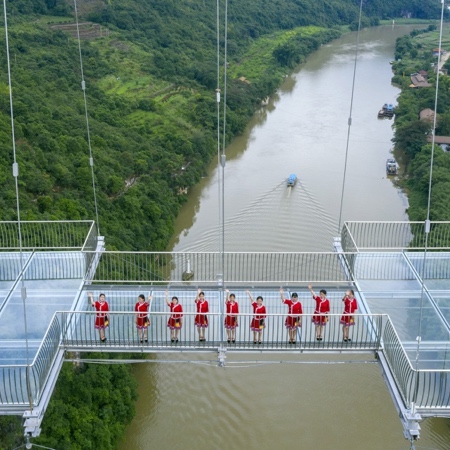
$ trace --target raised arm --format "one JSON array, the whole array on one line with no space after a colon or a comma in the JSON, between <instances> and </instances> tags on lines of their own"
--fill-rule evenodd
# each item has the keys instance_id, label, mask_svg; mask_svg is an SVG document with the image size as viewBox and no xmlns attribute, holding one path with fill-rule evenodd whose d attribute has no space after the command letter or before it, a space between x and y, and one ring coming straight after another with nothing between
<instances>
[{"instance_id":1,"label":"raised arm","mask_svg":"<svg viewBox=\"0 0 450 450\"><path fill-rule=\"evenodd\" d=\"M199 287L196 298L195 297L195 301L198 301L199 300L199 296L201 292L201 290Z\"/></svg>"},{"instance_id":2,"label":"raised arm","mask_svg":"<svg viewBox=\"0 0 450 450\"><path fill-rule=\"evenodd\" d=\"M246 290L246 292L248 295L251 302L252 303L254 303L254 300L250 292L251 291Z\"/></svg>"},{"instance_id":3,"label":"raised arm","mask_svg":"<svg viewBox=\"0 0 450 450\"><path fill-rule=\"evenodd\" d=\"M280 292L281 301L284 303L285 300L284 295L284 291L281 287Z\"/></svg>"},{"instance_id":4,"label":"raised arm","mask_svg":"<svg viewBox=\"0 0 450 450\"><path fill-rule=\"evenodd\" d=\"M167 290L165 292L165 299L167 306L169 306L170 308L169 295L169 294Z\"/></svg>"},{"instance_id":5,"label":"raised arm","mask_svg":"<svg viewBox=\"0 0 450 450\"><path fill-rule=\"evenodd\" d=\"M225 291L226 293L226 297L225 302L226 304L229 300L229 290L227 289Z\"/></svg>"},{"instance_id":6,"label":"raised arm","mask_svg":"<svg viewBox=\"0 0 450 450\"><path fill-rule=\"evenodd\" d=\"M312 285L308 285L308 288L314 298L316 297L316 295L312 288Z\"/></svg>"},{"instance_id":7,"label":"raised arm","mask_svg":"<svg viewBox=\"0 0 450 450\"><path fill-rule=\"evenodd\" d=\"M94 307L95 305L94 298L93 300L93 295L90 291L88 294L88 297L91 303L91 306Z\"/></svg>"},{"instance_id":8,"label":"raised arm","mask_svg":"<svg viewBox=\"0 0 450 450\"><path fill-rule=\"evenodd\" d=\"M147 299L147 303L151 303L150 302L153 297L153 295L149 295Z\"/></svg>"}]
</instances>

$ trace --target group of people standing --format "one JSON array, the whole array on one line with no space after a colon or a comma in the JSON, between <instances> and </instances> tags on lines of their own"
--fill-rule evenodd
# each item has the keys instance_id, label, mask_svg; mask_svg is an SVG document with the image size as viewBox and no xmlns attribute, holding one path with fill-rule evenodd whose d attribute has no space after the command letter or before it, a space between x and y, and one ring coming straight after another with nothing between
<instances>
[{"instance_id":1,"label":"group of people standing","mask_svg":"<svg viewBox=\"0 0 450 450\"><path fill-rule=\"evenodd\" d=\"M282 303L288 306L288 314L285 320L285 326L288 332L289 344L296 344L296 337L302 325L303 308L296 292L291 293L291 298L286 298L283 289L279 289ZM324 328L328 323L330 308L330 301L326 298L327 292L323 288L317 296L310 284L308 288L315 302L315 307L312 321L315 326L316 341L322 341ZM259 296L254 300L249 290L245 291L249 297L253 310L253 315L250 328L253 333L253 344L261 344L263 332L266 326L266 308L263 302L263 297ZM227 334L227 343L236 343L236 329L239 325L239 306L236 300L236 296L227 289L225 303L226 312L224 324ZM150 324L148 313L152 294L146 299L144 295L140 294L134 308L136 328L141 343L148 342L148 328ZM165 301L171 313L166 326L171 330L171 342L178 343L179 339L179 333L183 325L183 309L177 296L173 296L169 302L169 294L166 290ZM105 330L109 324L109 307L104 294L100 294L98 300L94 301L93 295L89 292L88 296L92 306L97 312L95 319L95 327L99 332L101 342L106 342ZM204 292L199 289L195 299L196 311L194 322L200 342L206 341L205 331L209 324L208 320L209 306L208 302L205 298ZM353 290L349 289L343 297L344 310L340 320L342 326L344 343L350 341L349 328L355 324L354 314L358 307Z\"/></svg>"}]
</instances>

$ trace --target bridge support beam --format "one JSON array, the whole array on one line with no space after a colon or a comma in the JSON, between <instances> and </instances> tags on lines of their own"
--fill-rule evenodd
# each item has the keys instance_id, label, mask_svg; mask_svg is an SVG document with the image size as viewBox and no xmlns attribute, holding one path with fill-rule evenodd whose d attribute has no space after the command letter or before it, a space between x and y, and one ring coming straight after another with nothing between
<instances>
[{"instance_id":1,"label":"bridge support beam","mask_svg":"<svg viewBox=\"0 0 450 450\"><path fill-rule=\"evenodd\" d=\"M423 418L416 412L414 403L411 402L410 409L403 412L403 417L401 417L402 424L404 429L404 434L405 438L412 442L418 440L420 437L420 427L419 423Z\"/></svg>"},{"instance_id":2,"label":"bridge support beam","mask_svg":"<svg viewBox=\"0 0 450 450\"><path fill-rule=\"evenodd\" d=\"M226 356L227 350L224 346L220 346L218 349L218 363L219 367L224 367L225 365Z\"/></svg>"},{"instance_id":3,"label":"bridge support beam","mask_svg":"<svg viewBox=\"0 0 450 450\"><path fill-rule=\"evenodd\" d=\"M404 437L412 443L420 438L420 427L419 423L422 419L421 415L416 411L414 402L410 404L409 407L405 407L402 396L398 389L397 384L392 375L387 361L382 351L377 354L381 367L383 377L393 400L395 406L397 410L404 430L403 431Z\"/></svg>"},{"instance_id":4,"label":"bridge support beam","mask_svg":"<svg viewBox=\"0 0 450 450\"><path fill-rule=\"evenodd\" d=\"M38 437L41 432L40 426L44 415L41 409L36 408L32 410L25 411L23 418L25 419L24 424L24 434L28 442L31 437ZM31 448L30 446L26 448Z\"/></svg>"}]
</instances>

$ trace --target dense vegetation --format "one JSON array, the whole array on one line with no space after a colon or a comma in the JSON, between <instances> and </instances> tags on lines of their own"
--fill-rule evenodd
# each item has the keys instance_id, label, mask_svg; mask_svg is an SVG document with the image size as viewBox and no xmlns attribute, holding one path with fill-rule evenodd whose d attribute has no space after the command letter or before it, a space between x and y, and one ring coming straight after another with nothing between
<instances>
[{"instance_id":1,"label":"dense vegetation","mask_svg":"<svg viewBox=\"0 0 450 450\"><path fill-rule=\"evenodd\" d=\"M131 374L130 365L118 364L113 365L89 364L79 367L74 367L71 363L66 363L60 373L55 391L46 413L42 436L35 440L35 443L60 450L93 450L98 449L111 450L115 448L123 433L125 427L134 416L134 405L137 398L135 381Z\"/></svg>"},{"instance_id":2,"label":"dense vegetation","mask_svg":"<svg viewBox=\"0 0 450 450\"><path fill-rule=\"evenodd\" d=\"M419 119L419 112L427 107L434 110L435 96L436 74L433 70L438 58L432 54L438 40L437 31L432 31L436 28L432 26L426 30L415 31L408 35L398 39L396 45L396 57L394 81L402 87L402 91L398 99L398 105L396 109L395 130L394 142L397 150L403 154L406 171L405 187L408 189L410 206L408 212L410 220L425 220L427 215L431 152L431 144L427 144L427 136L431 136L432 126L432 121ZM450 153L443 151L440 146L436 146L434 153L433 173L430 208L430 220L445 221L450 220L450 212L448 206L450 202ZM450 76L440 76L439 83L437 111L438 113L436 135L450 136ZM428 88L413 89L409 87L411 83L410 74L416 73L422 70L428 72L428 81L433 85ZM443 44L443 48L450 44L448 38ZM444 67L450 69L450 61L447 61Z\"/></svg>"},{"instance_id":3,"label":"dense vegetation","mask_svg":"<svg viewBox=\"0 0 450 450\"><path fill-rule=\"evenodd\" d=\"M183 189L196 183L216 151L216 19L215 2L196 0L78 0L80 19L92 21L81 30L83 63L101 230L110 249L131 250L165 250L179 207L185 199ZM64 0L7 0L17 160L20 168L19 184L21 219L95 219L79 56L74 30L61 26L73 21L72 2ZM227 142L243 129L260 100L273 92L288 68L292 68L323 43L338 36L345 24L355 29L358 18L359 0L229 0L228 59L229 79L227 101ZM66 363L47 412L40 444L60 449L112 448L132 415L135 390L126 367L88 365L80 369ZM16 220L15 185L11 174L12 150L8 80L4 69L0 78L0 220ZM438 16L438 5L416 0L375 0L364 4L363 25L377 24L378 19L410 14L414 17ZM10 434L22 434L22 425L12 418L2 418L0 425L0 448L10 448L22 442ZM0 63L6 69L6 53L1 52ZM5 38L2 32L0 46L5 49ZM224 41L219 45L223 55Z\"/></svg>"},{"instance_id":4,"label":"dense vegetation","mask_svg":"<svg viewBox=\"0 0 450 450\"><path fill-rule=\"evenodd\" d=\"M81 19L89 19L102 27L82 41L83 63L100 222L100 228L110 249L131 250L164 250L172 231L174 219L185 197L183 192L199 180L207 163L216 152L216 19L215 2L167 0L116 0L107 2L92 0L77 2ZM8 1L10 46L17 154L20 169L19 184L22 219L95 219L94 204L77 41L65 34L56 22L69 22L72 3L64 0ZM227 142L243 129L259 101L275 90L287 68L292 68L323 43L337 36L340 31L329 28L357 22L359 2L343 0L251 0L244 2L230 0L227 50L230 75L227 96ZM0 199L0 220L14 220L16 216L14 181L11 175L12 156L7 78L4 70L0 80L0 177L3 193ZM382 2L382 15L399 13L405 9L405 1ZM374 13L367 23L376 23L376 10L370 9ZM6 56L1 53L0 64L6 68ZM417 14L414 1L408 11ZM2 36L0 45L6 46Z\"/></svg>"},{"instance_id":5,"label":"dense vegetation","mask_svg":"<svg viewBox=\"0 0 450 450\"><path fill-rule=\"evenodd\" d=\"M33 443L60 450L81 450L114 449L121 437L126 426L134 416L137 387L129 365L117 364L112 365L100 364L90 364L75 366L71 363L65 363L60 373L52 399L46 412L42 430L41 437L33 439ZM0 426L0 450L9 450L19 446L23 441L23 428L20 418L12 417L1 417ZM101 355L91 354L95 358Z\"/></svg>"}]
</instances>

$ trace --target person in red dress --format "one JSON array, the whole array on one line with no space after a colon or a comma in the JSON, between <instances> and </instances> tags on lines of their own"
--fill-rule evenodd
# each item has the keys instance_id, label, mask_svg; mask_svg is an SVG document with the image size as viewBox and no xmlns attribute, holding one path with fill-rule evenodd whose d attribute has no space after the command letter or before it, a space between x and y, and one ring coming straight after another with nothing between
<instances>
[{"instance_id":1,"label":"person in red dress","mask_svg":"<svg viewBox=\"0 0 450 450\"><path fill-rule=\"evenodd\" d=\"M148 327L150 324L150 320L148 314L149 308L149 304L152 297L150 294L146 302L144 294L140 294L138 297L138 301L135 305L134 311L136 312L135 317L136 329L137 327L139 338L141 343L145 342L148 342Z\"/></svg>"},{"instance_id":2,"label":"person in red dress","mask_svg":"<svg viewBox=\"0 0 450 450\"><path fill-rule=\"evenodd\" d=\"M256 302L254 300L250 292L246 290L252 305L254 314L251 324L251 329L253 332L253 344L262 344L262 334L265 327L266 311L265 305L263 305L263 296L258 296Z\"/></svg>"},{"instance_id":3,"label":"person in red dress","mask_svg":"<svg viewBox=\"0 0 450 450\"><path fill-rule=\"evenodd\" d=\"M99 331L99 335L101 342L106 342L105 330L109 325L109 317L107 313L109 310L109 306L106 300L105 294L101 293L98 300L94 301L93 295L90 291L88 294L92 307L96 309L97 313L95 319L95 328Z\"/></svg>"},{"instance_id":4,"label":"person in red dress","mask_svg":"<svg viewBox=\"0 0 450 450\"><path fill-rule=\"evenodd\" d=\"M199 336L199 341L206 341L205 336L205 330L208 326L208 318L206 314L209 312L209 306L207 301L204 296L204 292L199 289L195 301L197 312L194 322L198 332Z\"/></svg>"},{"instance_id":5,"label":"person in red dress","mask_svg":"<svg viewBox=\"0 0 450 450\"><path fill-rule=\"evenodd\" d=\"M167 326L171 331L171 342L178 343L179 339L179 333L183 323L182 321L183 315L182 313L183 311L182 305L179 302L178 297L173 296L170 303L169 300L169 294L166 290L166 304L170 307L171 314L168 320Z\"/></svg>"},{"instance_id":6,"label":"person in red dress","mask_svg":"<svg viewBox=\"0 0 450 450\"><path fill-rule=\"evenodd\" d=\"M298 328L301 327L302 306L298 299L298 294L294 292L291 299L285 299L283 289L280 289L280 293L281 299L284 304L288 305L288 315L285 321L285 325L288 330L289 338L289 344L296 344L296 336Z\"/></svg>"},{"instance_id":7,"label":"person in red dress","mask_svg":"<svg viewBox=\"0 0 450 450\"><path fill-rule=\"evenodd\" d=\"M225 300L226 310L226 315L224 323L227 333L227 342L230 343L230 342L235 343L236 328L238 325L238 320L239 308L238 304L235 300L235 294L230 294L228 289L226 290L227 295Z\"/></svg>"},{"instance_id":8,"label":"person in red dress","mask_svg":"<svg viewBox=\"0 0 450 450\"><path fill-rule=\"evenodd\" d=\"M311 321L315 324L316 338L319 342L324 338L322 337L323 327L327 325L328 319L327 315L330 311L330 303L326 296L327 293L325 289L320 290L319 296L316 295L312 288L312 285L309 285L308 287L316 303L314 314Z\"/></svg>"},{"instance_id":9,"label":"person in red dress","mask_svg":"<svg viewBox=\"0 0 450 450\"><path fill-rule=\"evenodd\" d=\"M340 321L342 325L343 334L343 338L344 342L351 341L349 337L349 330L350 326L355 326L355 321L353 313L358 309L357 302L354 296L354 291L349 288L346 293L342 300L344 303L344 311Z\"/></svg>"}]
</instances>

